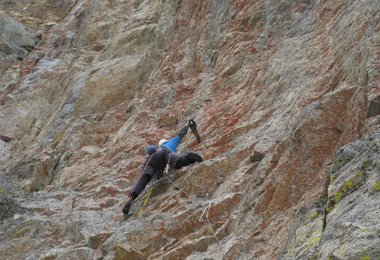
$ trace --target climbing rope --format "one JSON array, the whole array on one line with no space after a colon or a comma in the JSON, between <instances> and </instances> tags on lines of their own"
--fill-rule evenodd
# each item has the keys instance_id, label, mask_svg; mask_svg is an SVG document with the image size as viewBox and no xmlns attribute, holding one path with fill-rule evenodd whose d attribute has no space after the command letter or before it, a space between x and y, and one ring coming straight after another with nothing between
<instances>
[{"instance_id":1,"label":"climbing rope","mask_svg":"<svg viewBox=\"0 0 380 260\"><path fill-rule=\"evenodd\" d=\"M194 171L190 171L190 174L189 172L181 183L181 186L185 183L187 179L191 176Z\"/></svg>"},{"instance_id":2,"label":"climbing rope","mask_svg":"<svg viewBox=\"0 0 380 260\"><path fill-rule=\"evenodd\" d=\"M202 222L203 216L205 216L205 220L207 220L209 227L210 225L210 230L212 231L213 235L214 238L219 246L220 246L219 240L217 238L216 233L209 219L209 216L208 215L212 205L212 202L210 202L208 206L204 209L199 219L199 222Z\"/></svg>"},{"instance_id":3,"label":"climbing rope","mask_svg":"<svg viewBox=\"0 0 380 260\"><path fill-rule=\"evenodd\" d=\"M212 203L211 201L208 206L204 209L199 219L199 223L200 221L201 223L204 216L206 221L207 219L207 222L215 240L219 247L220 245L220 243L218 239L215 231L213 227L209 218L209 210L211 209ZM165 177L173 184L175 188L176 188L186 195L189 199L190 197L190 195L174 183L174 182L168 175L168 171L169 169L168 164L164 172Z\"/></svg>"},{"instance_id":4,"label":"climbing rope","mask_svg":"<svg viewBox=\"0 0 380 260\"><path fill-rule=\"evenodd\" d=\"M99 243L93 253L91 254L90 259L94 260L98 253L99 248L108 238L106 235ZM138 215L141 217L141 214L142 216L144 206L146 205L150 196L152 192L153 188L151 188L146 199L141 207ZM140 178L141 176L145 170L152 158L155 153L155 151L150 157L144 167L139 176ZM117 217L115 217L112 221L110 225L109 224L109 229L106 231L109 232L114 225L117 219ZM133 191L137 184L137 182L136 181L132 188L132 192Z\"/></svg>"},{"instance_id":5,"label":"climbing rope","mask_svg":"<svg viewBox=\"0 0 380 260\"><path fill-rule=\"evenodd\" d=\"M164 172L164 176L170 181L168 182L171 182L175 189L176 189L183 193L189 198L190 198L190 195L182 189L169 177L168 173Z\"/></svg>"},{"instance_id":6,"label":"climbing rope","mask_svg":"<svg viewBox=\"0 0 380 260\"><path fill-rule=\"evenodd\" d=\"M153 189L153 187L151 188L150 189L144 202L140 208L139 212L138 213L138 219L141 219L143 212L144 208L146 205L152 193Z\"/></svg>"},{"instance_id":7,"label":"climbing rope","mask_svg":"<svg viewBox=\"0 0 380 260\"><path fill-rule=\"evenodd\" d=\"M203 217L205 216L205 220L206 219L209 226L218 245L220 246L219 240L217 238L216 233L212 225L208 215L210 209L212 205L212 201L205 209L202 213L200 217L199 222L202 222ZM190 195L185 191L178 186L169 176L169 167L171 156L171 154L170 154L164 171L163 174L174 187L176 189L180 190L180 192L185 194L190 199ZM146 206L153 191L153 187L151 187L147 194L146 198L142 204L137 215L138 219L141 219L142 216L144 211L145 206ZM90 258L94 260L98 253L99 248L108 238L109 237L105 236L104 237L97 246L97 247L92 254ZM144 167L139 177L141 177L141 176L147 167L152 158L155 153L155 151L149 158L144 166ZM137 182L136 181L132 188L132 192L133 191L137 184ZM114 225L115 219L111 222L110 228ZM190 175L189 175L184 179L186 180ZM183 181L182 184L184 183Z\"/></svg>"},{"instance_id":8,"label":"climbing rope","mask_svg":"<svg viewBox=\"0 0 380 260\"><path fill-rule=\"evenodd\" d=\"M220 245L220 244L215 231L213 227L209 218L209 210L211 209L212 203L211 201L209 204L204 210L201 215L199 219L199 222L202 222L203 217L205 216L205 220L206 219L210 229L212 231L213 235L214 238L218 245L219 247ZM178 186L169 176L169 165L171 157L171 155L169 155L169 158L165 169L163 173L166 178L171 182L174 187L174 188L179 190L183 193L189 198L190 198L190 195ZM191 173L184 179L186 180L191 174ZM183 180L182 185L184 182Z\"/></svg>"}]
</instances>

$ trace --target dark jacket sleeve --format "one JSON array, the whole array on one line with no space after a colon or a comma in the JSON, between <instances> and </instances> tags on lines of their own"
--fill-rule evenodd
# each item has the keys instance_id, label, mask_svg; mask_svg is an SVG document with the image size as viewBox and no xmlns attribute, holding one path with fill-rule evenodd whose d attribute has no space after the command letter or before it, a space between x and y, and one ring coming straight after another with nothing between
<instances>
[{"instance_id":1,"label":"dark jacket sleeve","mask_svg":"<svg viewBox=\"0 0 380 260\"><path fill-rule=\"evenodd\" d=\"M189 127L187 125L183 127L180 131L178 135L179 136L180 136L181 141L186 134L187 134L188 130Z\"/></svg>"},{"instance_id":2,"label":"dark jacket sleeve","mask_svg":"<svg viewBox=\"0 0 380 260\"><path fill-rule=\"evenodd\" d=\"M176 153L172 152L171 153L167 155L167 160L170 168L176 168L177 161L178 161L181 156L182 155L180 155Z\"/></svg>"},{"instance_id":3,"label":"dark jacket sleeve","mask_svg":"<svg viewBox=\"0 0 380 260\"><path fill-rule=\"evenodd\" d=\"M169 156L169 166L170 168L179 169L185 166L187 166L195 162L193 160L193 162L188 159L187 153L185 154L170 153L168 156Z\"/></svg>"}]
</instances>

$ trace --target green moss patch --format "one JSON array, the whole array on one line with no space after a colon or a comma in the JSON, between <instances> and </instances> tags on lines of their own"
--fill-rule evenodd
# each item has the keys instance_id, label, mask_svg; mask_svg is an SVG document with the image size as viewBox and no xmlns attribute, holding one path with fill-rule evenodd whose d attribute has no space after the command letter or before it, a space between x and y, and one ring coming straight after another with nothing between
<instances>
[{"instance_id":1,"label":"green moss patch","mask_svg":"<svg viewBox=\"0 0 380 260\"><path fill-rule=\"evenodd\" d=\"M370 164L370 162L366 160L365 159L362 163L361 168L365 170L369 168Z\"/></svg>"},{"instance_id":2,"label":"green moss patch","mask_svg":"<svg viewBox=\"0 0 380 260\"><path fill-rule=\"evenodd\" d=\"M309 214L309 216L307 218L306 223L308 223L312 221L317 217L319 216L319 215L318 211L314 210Z\"/></svg>"},{"instance_id":3,"label":"green moss patch","mask_svg":"<svg viewBox=\"0 0 380 260\"><path fill-rule=\"evenodd\" d=\"M27 51L30 52L34 49L34 46L20 46L23 48Z\"/></svg>"},{"instance_id":4,"label":"green moss patch","mask_svg":"<svg viewBox=\"0 0 380 260\"><path fill-rule=\"evenodd\" d=\"M376 182L373 187L375 189L373 190L380 191L380 180Z\"/></svg>"},{"instance_id":5,"label":"green moss patch","mask_svg":"<svg viewBox=\"0 0 380 260\"><path fill-rule=\"evenodd\" d=\"M338 203L342 200L345 195L344 193L340 192L339 192L335 194L335 202Z\"/></svg>"},{"instance_id":6,"label":"green moss patch","mask_svg":"<svg viewBox=\"0 0 380 260\"><path fill-rule=\"evenodd\" d=\"M307 246L308 250L309 249L314 246L317 246L319 243L321 238L319 237L311 237L313 238L309 239Z\"/></svg>"},{"instance_id":7,"label":"green moss patch","mask_svg":"<svg viewBox=\"0 0 380 260\"><path fill-rule=\"evenodd\" d=\"M342 193L343 194L343 198L346 194L346 193L353 189L355 187L359 185L364 179L364 173L362 172L357 172L354 177L344 182L344 184L339 188L338 193Z\"/></svg>"},{"instance_id":8,"label":"green moss patch","mask_svg":"<svg viewBox=\"0 0 380 260\"><path fill-rule=\"evenodd\" d=\"M332 206L327 207L326 212L328 213L332 212L333 208L334 210L335 204L330 205Z\"/></svg>"},{"instance_id":9,"label":"green moss patch","mask_svg":"<svg viewBox=\"0 0 380 260\"><path fill-rule=\"evenodd\" d=\"M365 176L363 172L357 172L352 178L346 181L341 185L336 194L334 194L332 199L330 200L326 209L326 212L329 213L334 209L335 205L341 201L348 193L350 191L356 187L359 186L360 183L364 181ZM380 183L379 185L379 190L380 188Z\"/></svg>"},{"instance_id":10,"label":"green moss patch","mask_svg":"<svg viewBox=\"0 0 380 260\"><path fill-rule=\"evenodd\" d=\"M304 253L308 252L310 253L312 252L317 253L318 250L315 250L318 248L321 238L321 233L318 232L317 234L313 234L317 236L313 236L311 237L307 240L306 247L304 250Z\"/></svg>"},{"instance_id":11,"label":"green moss patch","mask_svg":"<svg viewBox=\"0 0 380 260\"><path fill-rule=\"evenodd\" d=\"M371 260L371 257L369 255L368 249L366 249L362 251L362 256L358 259L361 260Z\"/></svg>"}]
</instances>

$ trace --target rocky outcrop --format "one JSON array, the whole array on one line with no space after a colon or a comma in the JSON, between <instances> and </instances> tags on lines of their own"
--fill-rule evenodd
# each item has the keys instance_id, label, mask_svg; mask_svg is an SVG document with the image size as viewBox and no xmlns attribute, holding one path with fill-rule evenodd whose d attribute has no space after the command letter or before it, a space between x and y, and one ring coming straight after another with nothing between
<instances>
[{"instance_id":1,"label":"rocky outcrop","mask_svg":"<svg viewBox=\"0 0 380 260\"><path fill-rule=\"evenodd\" d=\"M21 209L14 200L6 196L2 195L0 197L0 210L1 208L0 215L0 222L2 222L7 218L15 216L13 215L15 214L21 210ZM3 193L3 191L0 192Z\"/></svg>"},{"instance_id":2,"label":"rocky outcrop","mask_svg":"<svg viewBox=\"0 0 380 260\"><path fill-rule=\"evenodd\" d=\"M6 259L139 259L270 259L283 258L293 259L378 257L378 222L374 217L376 213L377 176L376 155L369 147L375 147L380 120L378 111L379 81L379 1L183 1L177 0L155 1L47 1L2 1L0 7L12 28L34 42L34 47L26 52L21 61L14 57L7 63L2 63L0 100L0 184L22 211L8 214L1 228L0 254ZM153 182L132 206L132 216L124 222L121 208L138 175L146 146L173 135L191 117L197 121L202 140L199 145L190 133L181 143L181 151L196 150L205 158L204 162L178 171L171 171L169 176ZM11 41L14 51L25 43ZM348 228L352 233L341 233ZM12 36L1 34L4 39Z\"/></svg>"},{"instance_id":3,"label":"rocky outcrop","mask_svg":"<svg viewBox=\"0 0 380 260\"><path fill-rule=\"evenodd\" d=\"M337 167L333 167L330 177L330 185L328 190L329 200L327 206L326 226L322 237L319 256L322 258L331 257L335 259L349 259L365 258L376 259L380 257L380 238L379 240L380 228L378 217L380 210L378 203L379 199L380 161L379 153L380 143L380 132L377 131L363 140L359 140L344 147L338 151L336 162Z\"/></svg>"},{"instance_id":4,"label":"rocky outcrop","mask_svg":"<svg viewBox=\"0 0 380 260\"><path fill-rule=\"evenodd\" d=\"M67 16L67 15L73 7L76 1L74 0L59 1L49 0L21 0L17 1L5 0L0 2L0 12L5 13L11 17L19 21L30 28L34 31L41 31L41 33L47 30L52 26L62 19Z\"/></svg>"},{"instance_id":5,"label":"rocky outcrop","mask_svg":"<svg viewBox=\"0 0 380 260\"><path fill-rule=\"evenodd\" d=\"M304 209L299 215L302 219L294 231L286 253L282 259L376 259L380 257L379 221L377 216L380 212L378 205L380 187L379 154L380 134L378 130L362 140L358 140L343 147L337 152L336 159L331 167L326 194L310 209Z\"/></svg>"},{"instance_id":6,"label":"rocky outcrop","mask_svg":"<svg viewBox=\"0 0 380 260\"><path fill-rule=\"evenodd\" d=\"M2 54L2 59L4 59L6 55L15 55L19 59L23 59L29 51L30 51L34 48L35 44L34 36L32 31L28 28L15 20L1 14L0 19L0 29L2 33L0 40L1 45L0 51Z\"/></svg>"},{"instance_id":7,"label":"rocky outcrop","mask_svg":"<svg viewBox=\"0 0 380 260\"><path fill-rule=\"evenodd\" d=\"M5 92L10 85L14 87L14 82L12 82L13 75L9 72L12 71L11 66L20 61L24 59L27 55L35 46L38 38L34 32L26 26L8 16L4 15L0 13L0 32L1 30L0 39L0 79L3 79L0 87L0 91ZM5 136L0 140L9 140L10 136ZM0 130L0 136L2 136L2 132Z\"/></svg>"}]
</instances>

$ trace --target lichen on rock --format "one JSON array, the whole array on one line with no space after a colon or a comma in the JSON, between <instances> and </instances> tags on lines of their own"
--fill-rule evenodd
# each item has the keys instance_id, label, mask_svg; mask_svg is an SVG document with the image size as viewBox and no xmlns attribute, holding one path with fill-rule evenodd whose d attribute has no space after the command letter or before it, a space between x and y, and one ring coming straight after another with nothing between
<instances>
[{"instance_id":1,"label":"lichen on rock","mask_svg":"<svg viewBox=\"0 0 380 260\"><path fill-rule=\"evenodd\" d=\"M379 258L379 149L379 25L379 2L375 0L331 1L183 1L177 0L155 1L97 1L93 0L35 1L0 1L0 195L6 197L6 214L0 228L0 255L7 259L266 259L342 259ZM181 141L179 152L193 151L202 155L204 161L178 170L172 169L159 180L153 179L132 205L130 218L124 221L121 209L140 173L147 146L172 137L192 118L197 122L202 142L198 143L190 131Z\"/></svg>"}]
</instances>

